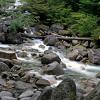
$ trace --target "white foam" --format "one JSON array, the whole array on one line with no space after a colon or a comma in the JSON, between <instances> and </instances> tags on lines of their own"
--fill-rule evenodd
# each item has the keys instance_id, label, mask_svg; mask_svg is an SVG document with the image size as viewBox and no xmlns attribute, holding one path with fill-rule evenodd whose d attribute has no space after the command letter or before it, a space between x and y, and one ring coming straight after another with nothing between
<instances>
[{"instance_id":1,"label":"white foam","mask_svg":"<svg viewBox=\"0 0 100 100\"><path fill-rule=\"evenodd\" d=\"M11 46L4 44L0 44L0 48L9 48Z\"/></svg>"}]
</instances>

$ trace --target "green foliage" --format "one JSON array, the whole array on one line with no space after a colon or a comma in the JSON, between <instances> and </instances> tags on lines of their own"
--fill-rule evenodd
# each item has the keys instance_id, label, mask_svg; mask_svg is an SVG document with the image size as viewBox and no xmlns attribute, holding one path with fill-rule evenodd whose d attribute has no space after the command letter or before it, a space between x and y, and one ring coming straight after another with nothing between
<instances>
[{"instance_id":1,"label":"green foliage","mask_svg":"<svg viewBox=\"0 0 100 100\"><path fill-rule=\"evenodd\" d=\"M55 0L57 1L51 0L47 0L49 1L43 0L23 0L27 2L26 5L23 6L22 9L23 10L25 11L26 10L30 12L33 16L37 16L37 21L39 21L46 24L60 23L65 24L67 21L68 23L68 21L70 17L69 18L70 13L70 9L66 9L65 6L64 2L60 0Z\"/></svg>"},{"instance_id":2,"label":"green foliage","mask_svg":"<svg viewBox=\"0 0 100 100\"><path fill-rule=\"evenodd\" d=\"M10 21L10 24L9 28L10 32L14 32L15 33L19 30L23 29L23 28L28 26L31 25L31 26L34 25L35 21L33 17L30 15L28 16L24 14L18 13L12 13L12 16L14 19Z\"/></svg>"},{"instance_id":3,"label":"green foliage","mask_svg":"<svg viewBox=\"0 0 100 100\"><path fill-rule=\"evenodd\" d=\"M79 36L90 37L92 33L92 31L96 28L97 24L97 18L93 16L90 16L86 14L81 14L83 15L79 14L81 15L77 15L74 17L76 20L76 22L73 26L73 30L77 33L79 33Z\"/></svg>"}]
</instances>

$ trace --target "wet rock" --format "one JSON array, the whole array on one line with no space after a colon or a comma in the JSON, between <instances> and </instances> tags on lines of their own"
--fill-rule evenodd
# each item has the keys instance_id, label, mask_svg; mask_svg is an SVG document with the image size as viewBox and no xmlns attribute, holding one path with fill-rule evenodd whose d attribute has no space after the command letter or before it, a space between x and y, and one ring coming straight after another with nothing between
<instances>
[{"instance_id":1,"label":"wet rock","mask_svg":"<svg viewBox=\"0 0 100 100\"><path fill-rule=\"evenodd\" d=\"M4 71L9 71L10 70L8 66L9 65L4 64L6 63L0 62L0 73Z\"/></svg>"},{"instance_id":2,"label":"wet rock","mask_svg":"<svg viewBox=\"0 0 100 100\"><path fill-rule=\"evenodd\" d=\"M44 42L46 45L53 46L57 43L55 42L58 42L58 38L57 40L56 36L52 35L48 35L44 40Z\"/></svg>"},{"instance_id":3,"label":"wet rock","mask_svg":"<svg viewBox=\"0 0 100 100\"><path fill-rule=\"evenodd\" d=\"M24 90L27 89L32 89L32 84L23 82L21 81L16 81L15 85L16 89Z\"/></svg>"},{"instance_id":4,"label":"wet rock","mask_svg":"<svg viewBox=\"0 0 100 100\"><path fill-rule=\"evenodd\" d=\"M64 74L64 70L63 69L58 62L54 61L56 62L54 62L50 64L48 64L48 66L45 72L46 73L52 75L60 75Z\"/></svg>"},{"instance_id":5,"label":"wet rock","mask_svg":"<svg viewBox=\"0 0 100 100\"><path fill-rule=\"evenodd\" d=\"M0 57L0 62L2 62L8 65L10 69L11 68L13 67L13 63L12 60L1 58Z\"/></svg>"},{"instance_id":6,"label":"wet rock","mask_svg":"<svg viewBox=\"0 0 100 100\"><path fill-rule=\"evenodd\" d=\"M39 79L36 83L37 86L44 86L42 87L50 86L50 82L47 80L43 79Z\"/></svg>"},{"instance_id":7,"label":"wet rock","mask_svg":"<svg viewBox=\"0 0 100 100\"><path fill-rule=\"evenodd\" d=\"M74 46L78 44L79 43L78 40L72 40L72 45Z\"/></svg>"},{"instance_id":8,"label":"wet rock","mask_svg":"<svg viewBox=\"0 0 100 100\"><path fill-rule=\"evenodd\" d=\"M80 52L76 49L74 50L73 51L68 53L67 56L70 60L76 60L77 57L79 53Z\"/></svg>"},{"instance_id":9,"label":"wet rock","mask_svg":"<svg viewBox=\"0 0 100 100\"><path fill-rule=\"evenodd\" d=\"M0 42L2 42L2 44L5 40L5 38L4 33L1 33L0 31Z\"/></svg>"},{"instance_id":10,"label":"wet rock","mask_svg":"<svg viewBox=\"0 0 100 100\"><path fill-rule=\"evenodd\" d=\"M40 91L37 91L33 94L32 99L33 100L37 100L41 93Z\"/></svg>"},{"instance_id":11,"label":"wet rock","mask_svg":"<svg viewBox=\"0 0 100 100\"><path fill-rule=\"evenodd\" d=\"M69 78L65 78L53 91L51 95L51 99L49 100L76 100L76 86L74 82L74 81Z\"/></svg>"},{"instance_id":12,"label":"wet rock","mask_svg":"<svg viewBox=\"0 0 100 100\"><path fill-rule=\"evenodd\" d=\"M100 73L97 73L96 75L97 76L95 77L100 79Z\"/></svg>"},{"instance_id":13,"label":"wet rock","mask_svg":"<svg viewBox=\"0 0 100 100\"><path fill-rule=\"evenodd\" d=\"M82 45L87 48L88 46L89 48L89 42L87 41Z\"/></svg>"},{"instance_id":14,"label":"wet rock","mask_svg":"<svg viewBox=\"0 0 100 100\"><path fill-rule=\"evenodd\" d=\"M48 64L54 62L52 61L57 61L59 64L61 60L57 54L53 53L48 53L50 54L44 54L44 55L41 59L41 63L44 64Z\"/></svg>"},{"instance_id":15,"label":"wet rock","mask_svg":"<svg viewBox=\"0 0 100 100\"><path fill-rule=\"evenodd\" d=\"M15 98L7 96L3 96L2 95L1 100L17 100L17 98Z\"/></svg>"},{"instance_id":16,"label":"wet rock","mask_svg":"<svg viewBox=\"0 0 100 100\"><path fill-rule=\"evenodd\" d=\"M88 51L88 56L89 60L91 63L100 65L100 49L92 49Z\"/></svg>"},{"instance_id":17,"label":"wet rock","mask_svg":"<svg viewBox=\"0 0 100 100\"><path fill-rule=\"evenodd\" d=\"M95 88L95 89L92 90L88 95L84 97L84 100L100 100L100 81Z\"/></svg>"},{"instance_id":18,"label":"wet rock","mask_svg":"<svg viewBox=\"0 0 100 100\"><path fill-rule=\"evenodd\" d=\"M65 41L63 41L63 45L67 48L68 48L72 45L71 44Z\"/></svg>"},{"instance_id":19,"label":"wet rock","mask_svg":"<svg viewBox=\"0 0 100 100\"><path fill-rule=\"evenodd\" d=\"M21 99L19 100L32 100L32 98L30 97L26 97Z\"/></svg>"},{"instance_id":20,"label":"wet rock","mask_svg":"<svg viewBox=\"0 0 100 100\"><path fill-rule=\"evenodd\" d=\"M0 97L7 96L12 97L12 93L11 93L7 91L1 91L0 93Z\"/></svg>"},{"instance_id":21,"label":"wet rock","mask_svg":"<svg viewBox=\"0 0 100 100\"><path fill-rule=\"evenodd\" d=\"M27 57L27 52L26 51L22 51L22 52L17 53L18 57Z\"/></svg>"},{"instance_id":22,"label":"wet rock","mask_svg":"<svg viewBox=\"0 0 100 100\"><path fill-rule=\"evenodd\" d=\"M6 86L6 81L4 79L0 78L0 85L2 86Z\"/></svg>"},{"instance_id":23,"label":"wet rock","mask_svg":"<svg viewBox=\"0 0 100 100\"><path fill-rule=\"evenodd\" d=\"M30 97L34 94L32 90L26 90L26 91L22 93L19 97L20 98Z\"/></svg>"},{"instance_id":24,"label":"wet rock","mask_svg":"<svg viewBox=\"0 0 100 100\"><path fill-rule=\"evenodd\" d=\"M40 95L37 100L47 100L48 97L48 100L51 100L51 96L52 92L53 89L50 87L46 87Z\"/></svg>"},{"instance_id":25,"label":"wet rock","mask_svg":"<svg viewBox=\"0 0 100 100\"><path fill-rule=\"evenodd\" d=\"M21 69L21 66L17 65L15 65L11 68L13 71L17 71Z\"/></svg>"},{"instance_id":26,"label":"wet rock","mask_svg":"<svg viewBox=\"0 0 100 100\"><path fill-rule=\"evenodd\" d=\"M11 51L8 51L0 50L0 57L3 58L12 60L13 59L17 59L15 52Z\"/></svg>"}]
</instances>

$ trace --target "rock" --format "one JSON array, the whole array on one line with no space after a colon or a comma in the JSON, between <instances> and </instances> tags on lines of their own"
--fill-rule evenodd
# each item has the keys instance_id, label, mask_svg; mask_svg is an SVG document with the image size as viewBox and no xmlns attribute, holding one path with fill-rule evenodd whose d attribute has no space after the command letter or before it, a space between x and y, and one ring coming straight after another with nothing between
<instances>
[{"instance_id":1,"label":"rock","mask_svg":"<svg viewBox=\"0 0 100 100\"><path fill-rule=\"evenodd\" d=\"M55 61L55 62L49 64L45 72L46 73L52 75L60 75L64 74L64 70L63 69L58 62Z\"/></svg>"},{"instance_id":2,"label":"rock","mask_svg":"<svg viewBox=\"0 0 100 100\"><path fill-rule=\"evenodd\" d=\"M5 38L4 33L1 33L0 31L0 42L4 42L5 40Z\"/></svg>"},{"instance_id":3,"label":"rock","mask_svg":"<svg viewBox=\"0 0 100 100\"><path fill-rule=\"evenodd\" d=\"M88 95L84 97L84 100L100 100L100 81L95 88L95 89L92 90Z\"/></svg>"},{"instance_id":4,"label":"rock","mask_svg":"<svg viewBox=\"0 0 100 100\"><path fill-rule=\"evenodd\" d=\"M9 60L16 59L17 59L15 52L11 51L8 51L0 50L0 58L11 59Z\"/></svg>"},{"instance_id":5,"label":"rock","mask_svg":"<svg viewBox=\"0 0 100 100\"><path fill-rule=\"evenodd\" d=\"M47 100L51 100L51 96L52 92L53 89L50 87L46 87L40 95L37 100ZM47 98L48 98L49 99L47 99Z\"/></svg>"},{"instance_id":6,"label":"rock","mask_svg":"<svg viewBox=\"0 0 100 100\"><path fill-rule=\"evenodd\" d=\"M44 54L44 55L41 59L41 63L44 64L48 64L53 62L56 61L57 61L59 64L61 60L57 54L53 53L48 53L50 54Z\"/></svg>"},{"instance_id":7,"label":"rock","mask_svg":"<svg viewBox=\"0 0 100 100\"><path fill-rule=\"evenodd\" d=\"M18 55L16 56L21 57L27 57L27 52L25 51L23 51L16 54Z\"/></svg>"},{"instance_id":8,"label":"rock","mask_svg":"<svg viewBox=\"0 0 100 100\"><path fill-rule=\"evenodd\" d=\"M79 43L78 40L72 40L72 45L74 46L78 44Z\"/></svg>"},{"instance_id":9,"label":"rock","mask_svg":"<svg viewBox=\"0 0 100 100\"><path fill-rule=\"evenodd\" d=\"M0 78L0 85L2 86L6 86L7 85L5 80Z\"/></svg>"},{"instance_id":10,"label":"rock","mask_svg":"<svg viewBox=\"0 0 100 100\"><path fill-rule=\"evenodd\" d=\"M1 100L17 100L17 98L15 98L7 96L3 96L2 95Z\"/></svg>"},{"instance_id":11,"label":"rock","mask_svg":"<svg viewBox=\"0 0 100 100\"><path fill-rule=\"evenodd\" d=\"M52 26L51 24L50 30L53 32L59 33L59 31L64 29L64 26L60 24L53 24Z\"/></svg>"},{"instance_id":12,"label":"rock","mask_svg":"<svg viewBox=\"0 0 100 100\"><path fill-rule=\"evenodd\" d=\"M55 42L58 42L58 38L57 40L56 36L52 35L48 35L44 40L44 42L46 45L53 46L57 43Z\"/></svg>"},{"instance_id":13,"label":"rock","mask_svg":"<svg viewBox=\"0 0 100 100\"><path fill-rule=\"evenodd\" d=\"M95 77L100 79L100 73L97 73L96 75L97 76Z\"/></svg>"},{"instance_id":14,"label":"rock","mask_svg":"<svg viewBox=\"0 0 100 100\"><path fill-rule=\"evenodd\" d=\"M87 41L82 45L87 48L88 46L89 48L89 42Z\"/></svg>"},{"instance_id":15,"label":"rock","mask_svg":"<svg viewBox=\"0 0 100 100\"><path fill-rule=\"evenodd\" d=\"M9 65L4 64L6 63L0 62L0 73L6 71L10 71L9 67L7 66Z\"/></svg>"},{"instance_id":16,"label":"rock","mask_svg":"<svg viewBox=\"0 0 100 100\"><path fill-rule=\"evenodd\" d=\"M22 93L19 97L20 98L30 97L34 94L32 90L26 90L26 91Z\"/></svg>"},{"instance_id":17,"label":"rock","mask_svg":"<svg viewBox=\"0 0 100 100\"><path fill-rule=\"evenodd\" d=\"M60 64L61 68L66 68L66 63L65 65L62 61Z\"/></svg>"},{"instance_id":18,"label":"rock","mask_svg":"<svg viewBox=\"0 0 100 100\"><path fill-rule=\"evenodd\" d=\"M12 97L12 93L11 93L7 91L1 91L0 93L0 97L7 96Z\"/></svg>"},{"instance_id":19,"label":"rock","mask_svg":"<svg viewBox=\"0 0 100 100\"><path fill-rule=\"evenodd\" d=\"M51 95L51 99L49 100L76 100L76 86L74 82L74 81L69 78L65 78L56 88L55 87Z\"/></svg>"},{"instance_id":20,"label":"rock","mask_svg":"<svg viewBox=\"0 0 100 100\"><path fill-rule=\"evenodd\" d=\"M88 51L88 56L89 60L91 63L100 65L100 49L92 49Z\"/></svg>"},{"instance_id":21,"label":"rock","mask_svg":"<svg viewBox=\"0 0 100 100\"><path fill-rule=\"evenodd\" d=\"M33 94L32 99L33 100L37 100L39 97L41 93L40 91L37 91Z\"/></svg>"},{"instance_id":22,"label":"rock","mask_svg":"<svg viewBox=\"0 0 100 100\"><path fill-rule=\"evenodd\" d=\"M32 85L30 83L26 83L21 81L16 81L15 86L16 89L23 90L28 89L32 89Z\"/></svg>"},{"instance_id":23,"label":"rock","mask_svg":"<svg viewBox=\"0 0 100 100\"><path fill-rule=\"evenodd\" d=\"M63 45L67 48L68 48L72 45L71 44L65 41L63 41Z\"/></svg>"},{"instance_id":24,"label":"rock","mask_svg":"<svg viewBox=\"0 0 100 100\"><path fill-rule=\"evenodd\" d=\"M19 100L32 100L32 98L30 97L26 97L21 99Z\"/></svg>"},{"instance_id":25,"label":"rock","mask_svg":"<svg viewBox=\"0 0 100 100\"><path fill-rule=\"evenodd\" d=\"M17 65L15 65L11 68L14 72L16 70L17 71L21 69L21 66Z\"/></svg>"},{"instance_id":26,"label":"rock","mask_svg":"<svg viewBox=\"0 0 100 100\"><path fill-rule=\"evenodd\" d=\"M44 86L42 87L50 86L50 82L47 80L43 79L39 79L36 83L37 86Z\"/></svg>"},{"instance_id":27,"label":"rock","mask_svg":"<svg viewBox=\"0 0 100 100\"><path fill-rule=\"evenodd\" d=\"M11 68L13 67L13 63L12 60L8 59L0 58L0 62L2 62L8 65L10 69Z\"/></svg>"},{"instance_id":28,"label":"rock","mask_svg":"<svg viewBox=\"0 0 100 100\"><path fill-rule=\"evenodd\" d=\"M68 53L67 55L68 59L72 60L76 60L77 57L79 53L80 52L76 49L74 50L73 51Z\"/></svg>"}]
</instances>

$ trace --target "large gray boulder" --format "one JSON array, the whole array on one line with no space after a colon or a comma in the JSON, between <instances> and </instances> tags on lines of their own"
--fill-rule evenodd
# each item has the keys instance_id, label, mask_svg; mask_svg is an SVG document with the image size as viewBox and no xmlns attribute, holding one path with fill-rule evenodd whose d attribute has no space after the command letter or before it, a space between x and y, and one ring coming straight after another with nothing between
<instances>
[{"instance_id":1,"label":"large gray boulder","mask_svg":"<svg viewBox=\"0 0 100 100\"><path fill-rule=\"evenodd\" d=\"M62 67L59 63L55 61L55 62L48 64L47 68L45 72L46 73L52 75L63 75L64 73L64 71Z\"/></svg>"},{"instance_id":2,"label":"large gray boulder","mask_svg":"<svg viewBox=\"0 0 100 100\"><path fill-rule=\"evenodd\" d=\"M76 100L76 86L73 80L69 78L67 78L63 80L53 91L51 96L51 100Z\"/></svg>"},{"instance_id":3,"label":"large gray boulder","mask_svg":"<svg viewBox=\"0 0 100 100\"><path fill-rule=\"evenodd\" d=\"M53 62L56 61L57 61L59 64L61 60L57 54L53 53L47 53L49 54L44 54L44 55L41 59L41 63L44 64L48 64Z\"/></svg>"},{"instance_id":4,"label":"large gray boulder","mask_svg":"<svg viewBox=\"0 0 100 100\"><path fill-rule=\"evenodd\" d=\"M56 36L52 35L48 35L44 40L44 42L46 45L53 46L58 42L58 38L57 40Z\"/></svg>"},{"instance_id":5,"label":"large gray boulder","mask_svg":"<svg viewBox=\"0 0 100 100\"><path fill-rule=\"evenodd\" d=\"M88 56L89 60L91 63L100 65L100 49L92 49L88 51Z\"/></svg>"},{"instance_id":6,"label":"large gray boulder","mask_svg":"<svg viewBox=\"0 0 100 100\"><path fill-rule=\"evenodd\" d=\"M76 100L76 86L74 82L74 81L69 78L67 78L63 80L58 86L54 88L46 87L41 94L37 100Z\"/></svg>"},{"instance_id":7,"label":"large gray boulder","mask_svg":"<svg viewBox=\"0 0 100 100\"><path fill-rule=\"evenodd\" d=\"M100 81L95 88L95 89L90 92L85 98L84 96L84 100L100 100Z\"/></svg>"}]
</instances>

